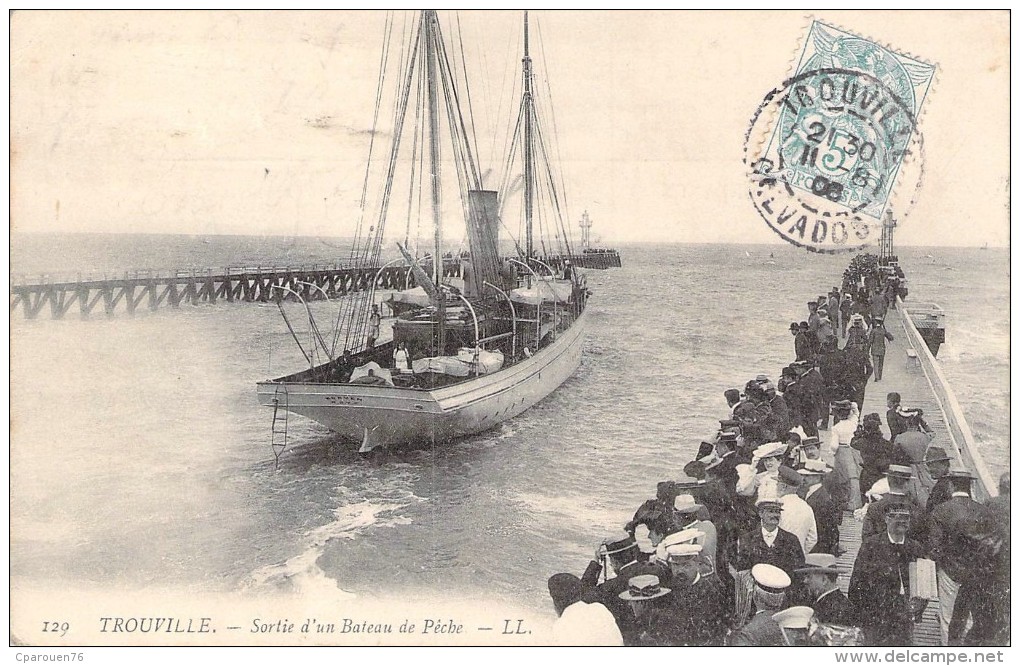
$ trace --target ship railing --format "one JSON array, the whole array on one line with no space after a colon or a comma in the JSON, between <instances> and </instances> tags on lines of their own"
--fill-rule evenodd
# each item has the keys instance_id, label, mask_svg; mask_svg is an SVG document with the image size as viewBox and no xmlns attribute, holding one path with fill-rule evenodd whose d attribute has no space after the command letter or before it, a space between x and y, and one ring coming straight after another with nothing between
<instances>
[{"instance_id":1,"label":"ship railing","mask_svg":"<svg viewBox=\"0 0 1020 666\"><path fill-rule=\"evenodd\" d=\"M912 318L914 306L905 307L902 300L897 296L897 307L908 316L900 316L910 344L916 352L922 369L945 418L947 428L963 463L977 478L975 485L975 500L982 501L998 494L997 483L981 457L973 434L954 393L939 364L928 348Z\"/></svg>"}]
</instances>

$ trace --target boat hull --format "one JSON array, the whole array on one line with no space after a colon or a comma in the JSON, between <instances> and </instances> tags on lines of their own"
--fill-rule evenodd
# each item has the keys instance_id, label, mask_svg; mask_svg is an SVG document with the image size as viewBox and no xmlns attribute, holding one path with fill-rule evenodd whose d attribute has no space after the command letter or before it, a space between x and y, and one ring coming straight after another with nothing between
<instances>
[{"instance_id":1,"label":"boat hull","mask_svg":"<svg viewBox=\"0 0 1020 666\"><path fill-rule=\"evenodd\" d=\"M363 452L376 447L442 442L487 430L525 411L546 397L575 372L580 363L586 328L586 311L555 341L532 356L492 374L479 376L456 384L432 390L351 384L270 381L258 383L258 398L261 405L274 406L278 400L280 408L309 418L348 438L361 443Z\"/></svg>"}]
</instances>

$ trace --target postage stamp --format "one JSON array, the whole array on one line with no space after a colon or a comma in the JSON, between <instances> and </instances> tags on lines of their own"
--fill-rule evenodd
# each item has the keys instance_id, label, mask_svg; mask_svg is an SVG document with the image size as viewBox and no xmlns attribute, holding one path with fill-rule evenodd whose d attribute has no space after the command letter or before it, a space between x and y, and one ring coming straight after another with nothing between
<instances>
[{"instance_id":1,"label":"postage stamp","mask_svg":"<svg viewBox=\"0 0 1020 666\"><path fill-rule=\"evenodd\" d=\"M877 241L883 221L904 214L920 181L923 143L916 123L936 72L935 66L826 24L814 20L792 77L767 95L755 115L746 138L751 200L771 228L793 244L822 252L854 251Z\"/></svg>"}]
</instances>

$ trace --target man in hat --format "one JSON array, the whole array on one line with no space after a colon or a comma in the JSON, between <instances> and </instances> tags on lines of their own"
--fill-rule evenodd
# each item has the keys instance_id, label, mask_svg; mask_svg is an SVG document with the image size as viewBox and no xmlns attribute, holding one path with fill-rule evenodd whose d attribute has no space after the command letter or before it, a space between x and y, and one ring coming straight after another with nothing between
<instances>
[{"instance_id":1,"label":"man in hat","mask_svg":"<svg viewBox=\"0 0 1020 666\"><path fill-rule=\"evenodd\" d=\"M733 431L721 431L718 436L715 443L716 460L705 468L707 476L710 480L716 480L724 490L735 488L738 477L736 468L741 462L736 452L738 440L738 434Z\"/></svg>"},{"instance_id":2,"label":"man in hat","mask_svg":"<svg viewBox=\"0 0 1020 666\"><path fill-rule=\"evenodd\" d=\"M934 508L929 517L928 546L937 571L940 616L943 644L950 645L958 644L959 634L963 627L959 626L955 636L950 630L950 622L954 620L954 604L961 584L989 575L990 557L980 557L981 553L987 553L986 537L994 531L993 518L987 507L973 500L971 496L972 475L964 470L955 470L948 473L953 487L951 498ZM972 597L971 602L991 604L992 600L985 594L978 594L976 599ZM984 590L987 586L977 585L978 590Z\"/></svg>"},{"instance_id":3,"label":"man in hat","mask_svg":"<svg viewBox=\"0 0 1020 666\"><path fill-rule=\"evenodd\" d=\"M618 595L620 599L628 604L635 619L635 629L630 635L624 634L624 643L628 646L672 646L679 637L679 624L666 598L672 590L662 585L658 576L652 575L632 576L627 582L627 587Z\"/></svg>"},{"instance_id":4,"label":"man in hat","mask_svg":"<svg viewBox=\"0 0 1020 666\"><path fill-rule=\"evenodd\" d=\"M862 467L860 479L860 488L865 491L871 488L873 484L882 478L892 460L892 444L884 438L881 427L881 419L877 413L871 413L864 416L860 428L854 435L850 445L861 453Z\"/></svg>"},{"instance_id":5,"label":"man in hat","mask_svg":"<svg viewBox=\"0 0 1020 666\"><path fill-rule=\"evenodd\" d=\"M836 563L836 557L826 553L814 553L807 556L804 567L798 569L794 572L801 577L805 588L811 601L809 605L814 609L815 617L821 623L845 626L857 626L858 619L850 602L838 587L837 581L839 573Z\"/></svg>"},{"instance_id":6,"label":"man in hat","mask_svg":"<svg viewBox=\"0 0 1020 666\"><path fill-rule=\"evenodd\" d=\"M929 495L925 508L929 514L935 507L951 498L953 490L952 482L949 476L951 465L951 458L942 447L934 446L929 446L925 453L924 462L929 474L936 482Z\"/></svg>"},{"instance_id":7,"label":"man in hat","mask_svg":"<svg viewBox=\"0 0 1020 666\"><path fill-rule=\"evenodd\" d=\"M871 330L868 335L868 340L871 353L874 370L874 381L881 381L884 362L884 358L886 351L886 340L892 341L894 338L885 328L884 315L873 318L873 325ZM875 302L884 302L884 299L875 299Z\"/></svg>"},{"instance_id":8,"label":"man in hat","mask_svg":"<svg viewBox=\"0 0 1020 666\"><path fill-rule=\"evenodd\" d=\"M718 531L712 520L699 519L699 512L704 509L704 505L697 503L693 495L689 494L681 494L676 497L674 504L674 509L677 515L676 521L682 531L694 530L701 533L701 537L697 538L694 542L702 547L702 556L711 564L712 572L716 569L717 557Z\"/></svg>"},{"instance_id":9,"label":"man in hat","mask_svg":"<svg viewBox=\"0 0 1020 666\"><path fill-rule=\"evenodd\" d=\"M865 399L867 384L873 372L869 346L866 341L863 346L855 347L848 346L845 351L844 361L845 365L845 381L849 396L861 410Z\"/></svg>"},{"instance_id":10,"label":"man in hat","mask_svg":"<svg viewBox=\"0 0 1020 666\"><path fill-rule=\"evenodd\" d=\"M795 360L802 361L812 359L817 350L817 337L810 330L808 323L805 321L798 323L796 330L793 330L793 324L791 324L791 331L795 336L794 342L795 348Z\"/></svg>"},{"instance_id":11,"label":"man in hat","mask_svg":"<svg viewBox=\"0 0 1020 666\"><path fill-rule=\"evenodd\" d=\"M777 494L783 506L779 527L796 536L805 555L813 550L818 540L816 520L813 510L798 494L803 478L798 472L787 466L780 466L777 482Z\"/></svg>"},{"instance_id":12,"label":"man in hat","mask_svg":"<svg viewBox=\"0 0 1020 666\"><path fill-rule=\"evenodd\" d=\"M909 492L914 473L910 467L899 465L889 465L886 475L889 491L881 499L868 505L865 515L861 533L862 541L886 532L885 512L892 506L901 507L907 507L910 513L910 526L909 537L923 543L925 536L924 530L926 522L924 509L911 498Z\"/></svg>"},{"instance_id":13,"label":"man in hat","mask_svg":"<svg viewBox=\"0 0 1020 666\"><path fill-rule=\"evenodd\" d=\"M822 403L819 407L822 429L828 429L831 403L846 398L850 396L850 386L848 377L847 358L847 352L839 348L837 344L833 343L824 346L820 351L817 357L818 371L823 382Z\"/></svg>"},{"instance_id":14,"label":"man in hat","mask_svg":"<svg viewBox=\"0 0 1020 666\"><path fill-rule=\"evenodd\" d=\"M731 636L730 644L736 646L780 646L785 644L781 630L773 615L781 609L785 601L785 594L790 585L791 580L787 572L775 566L763 563L752 566L751 573L754 583L753 597L756 613L748 622Z\"/></svg>"},{"instance_id":15,"label":"man in hat","mask_svg":"<svg viewBox=\"0 0 1020 666\"><path fill-rule=\"evenodd\" d=\"M809 630L814 614L814 610L806 606L794 606L774 614L773 618L780 628L786 646L807 646L811 645L810 641Z\"/></svg>"},{"instance_id":16,"label":"man in hat","mask_svg":"<svg viewBox=\"0 0 1020 666\"><path fill-rule=\"evenodd\" d=\"M818 311L818 305L817 301L809 301L807 305L809 313L807 321L810 334L817 340L817 331L820 323L821 317Z\"/></svg>"},{"instance_id":17,"label":"man in hat","mask_svg":"<svg viewBox=\"0 0 1020 666\"><path fill-rule=\"evenodd\" d=\"M817 415L817 402L815 396L808 393L807 388L800 382L800 373L792 366L783 369L779 387L783 394L783 398L789 409L789 420L792 427L799 427L808 435L817 435L818 420Z\"/></svg>"},{"instance_id":18,"label":"man in hat","mask_svg":"<svg viewBox=\"0 0 1020 666\"><path fill-rule=\"evenodd\" d=\"M840 319L840 308L839 289L834 288L828 293L827 310L833 325L837 331L841 330L839 319Z\"/></svg>"},{"instance_id":19,"label":"man in hat","mask_svg":"<svg viewBox=\"0 0 1020 666\"><path fill-rule=\"evenodd\" d=\"M839 307L840 313L840 323L841 335L844 339L846 337L847 329L853 305L853 297L849 290L844 290Z\"/></svg>"},{"instance_id":20,"label":"man in hat","mask_svg":"<svg viewBox=\"0 0 1020 666\"><path fill-rule=\"evenodd\" d=\"M813 418L816 427L828 428L828 400L825 380L814 362L807 361L792 364L799 376L799 382L803 388L806 395L812 399L814 407L811 413L805 414L805 418ZM806 435L813 433L805 431ZM819 423L821 419L823 423Z\"/></svg>"},{"instance_id":21,"label":"man in hat","mask_svg":"<svg viewBox=\"0 0 1020 666\"><path fill-rule=\"evenodd\" d=\"M777 394L776 386L767 377L759 383L765 393L770 408L775 418L775 425L777 437L789 431L792 426L790 418L790 412L789 407L783 396ZM759 378L764 377L760 375Z\"/></svg>"},{"instance_id":22,"label":"man in hat","mask_svg":"<svg viewBox=\"0 0 1020 666\"><path fill-rule=\"evenodd\" d=\"M703 548L695 543L679 543L666 547L666 557L672 576L670 600L675 616L680 622L679 641L674 645L695 646L718 646L722 644L728 620L723 589L715 576L705 576L701 568Z\"/></svg>"},{"instance_id":23,"label":"man in hat","mask_svg":"<svg viewBox=\"0 0 1020 666\"><path fill-rule=\"evenodd\" d=\"M742 398L739 389L732 388L724 390L724 398L730 410L731 417L739 404L741 404Z\"/></svg>"},{"instance_id":24,"label":"man in hat","mask_svg":"<svg viewBox=\"0 0 1020 666\"><path fill-rule=\"evenodd\" d=\"M828 491L823 485L823 479L832 470L822 460L808 460L797 472L805 479L801 487L804 494L804 500L811 509L815 518L817 531L817 541L811 552L838 555L841 551L839 545L839 528L842 518L842 513L835 505Z\"/></svg>"},{"instance_id":25,"label":"man in hat","mask_svg":"<svg viewBox=\"0 0 1020 666\"><path fill-rule=\"evenodd\" d=\"M630 577L646 575L668 577L669 571L658 563L638 562L638 547L633 534L624 532L618 535L612 535L603 540L596 552L595 560L590 562L581 580L586 589L594 590L593 600L604 604L616 620L618 626L626 639L633 636L635 630L634 617L630 605L621 600L619 594L627 588ZM616 576L599 583L599 576L610 567Z\"/></svg>"},{"instance_id":26,"label":"man in hat","mask_svg":"<svg viewBox=\"0 0 1020 666\"><path fill-rule=\"evenodd\" d=\"M804 553L800 542L796 536L780 527L784 504L776 498L759 498L756 503L761 525L742 534L738 540L736 566L737 571L749 570L756 564L770 564L790 573L804 562Z\"/></svg>"},{"instance_id":27,"label":"man in hat","mask_svg":"<svg viewBox=\"0 0 1020 666\"><path fill-rule=\"evenodd\" d=\"M850 581L848 599L857 611L867 646L909 646L913 644L913 624L925 607L927 601L910 599L909 564L925 555L925 546L907 537L910 524L910 508L904 504L888 508L885 514L886 531L864 541L856 559Z\"/></svg>"}]
</instances>

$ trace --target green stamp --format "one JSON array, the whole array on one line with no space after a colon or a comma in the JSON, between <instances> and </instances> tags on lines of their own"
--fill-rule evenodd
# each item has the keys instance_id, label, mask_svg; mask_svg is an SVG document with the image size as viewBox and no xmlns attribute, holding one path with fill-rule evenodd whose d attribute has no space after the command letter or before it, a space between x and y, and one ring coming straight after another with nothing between
<instances>
[{"instance_id":1,"label":"green stamp","mask_svg":"<svg viewBox=\"0 0 1020 666\"><path fill-rule=\"evenodd\" d=\"M795 244L825 252L857 250L877 240L882 219L893 214L894 193L905 168L909 166L907 180L920 181L920 139L915 123L932 83L936 67L842 30L815 20L812 25L793 76L764 100L748 133L747 158L752 171L751 198L772 229Z\"/></svg>"}]
</instances>

